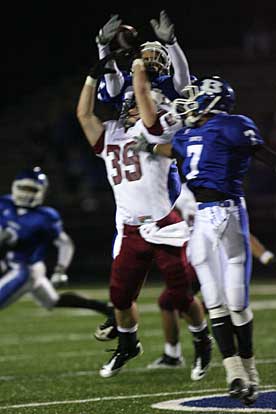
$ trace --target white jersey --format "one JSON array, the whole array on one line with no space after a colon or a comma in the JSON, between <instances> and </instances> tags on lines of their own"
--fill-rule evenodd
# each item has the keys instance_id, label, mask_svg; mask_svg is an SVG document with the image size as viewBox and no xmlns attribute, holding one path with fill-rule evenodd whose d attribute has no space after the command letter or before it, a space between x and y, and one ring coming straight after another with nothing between
<instances>
[{"instance_id":1,"label":"white jersey","mask_svg":"<svg viewBox=\"0 0 276 414\"><path fill-rule=\"evenodd\" d=\"M165 157L155 156L145 152L134 154L133 150L129 147L135 137L144 134L149 142L156 143L162 143L169 142L171 137L165 134L161 136L152 135L143 124L141 119L135 125L126 131L119 121L109 121L105 122L105 131L102 138L102 146L98 142L95 147L96 153L105 160L107 172L107 176L113 190L117 209L116 218L118 222L131 225L139 225L156 221L168 215L172 208L169 196L168 185L168 179L170 167L172 160Z\"/></svg>"}]
</instances>

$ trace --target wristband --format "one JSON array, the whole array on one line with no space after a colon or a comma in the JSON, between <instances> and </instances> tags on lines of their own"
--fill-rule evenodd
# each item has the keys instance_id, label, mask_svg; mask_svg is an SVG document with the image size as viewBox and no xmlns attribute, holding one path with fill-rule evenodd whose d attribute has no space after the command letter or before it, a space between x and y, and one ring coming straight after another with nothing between
<instances>
[{"instance_id":1,"label":"wristband","mask_svg":"<svg viewBox=\"0 0 276 414\"><path fill-rule=\"evenodd\" d=\"M177 40L176 36L172 36L174 37L168 42L166 42L166 46L170 46L174 45L177 41Z\"/></svg>"},{"instance_id":2,"label":"wristband","mask_svg":"<svg viewBox=\"0 0 276 414\"><path fill-rule=\"evenodd\" d=\"M150 144L150 142L147 146L147 151L153 155L156 154L157 146L157 144Z\"/></svg>"},{"instance_id":3,"label":"wristband","mask_svg":"<svg viewBox=\"0 0 276 414\"><path fill-rule=\"evenodd\" d=\"M94 86L97 84L97 80L93 78L89 75L86 77L85 84L85 85Z\"/></svg>"}]
</instances>

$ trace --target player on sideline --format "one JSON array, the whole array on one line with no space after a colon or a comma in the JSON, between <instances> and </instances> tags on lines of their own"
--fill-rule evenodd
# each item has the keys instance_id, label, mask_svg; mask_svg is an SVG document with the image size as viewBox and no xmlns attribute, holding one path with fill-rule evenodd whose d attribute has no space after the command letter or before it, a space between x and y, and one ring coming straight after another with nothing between
<instances>
[{"instance_id":1,"label":"player on sideline","mask_svg":"<svg viewBox=\"0 0 276 414\"><path fill-rule=\"evenodd\" d=\"M258 396L259 377L255 364L253 345L253 314L249 306L249 286L251 274L251 258L248 220L242 182L252 156L264 162L275 170L276 162L276 155L265 146L257 127L250 118L240 115L230 115L235 101L234 91L226 81L215 75L198 80L195 85L186 87L185 99L176 99L173 103L174 110L160 118L160 134L176 131L171 144L163 144L145 143L145 136L137 140L136 151L144 150L158 156L179 157L183 160L181 170L197 202L197 210L189 244L191 263L195 268L200 282L202 295L211 320L213 334L223 358L230 396L241 399L245 404L252 404ZM225 254L226 260L221 260L220 248Z\"/></svg>"},{"instance_id":2,"label":"player on sideline","mask_svg":"<svg viewBox=\"0 0 276 414\"><path fill-rule=\"evenodd\" d=\"M112 305L96 300L83 297L72 292L58 293L54 286L64 283L68 279L66 272L74 255L74 245L72 239L64 230L60 215L56 209L43 205L48 187L48 178L39 167L22 170L13 181L11 193L0 197L0 252L2 261L6 266L0 281L0 307L4 308L17 300L26 293L31 293L35 300L48 310L58 307L88 308L109 316L114 313ZM45 261L48 250L52 244L57 248L57 263L50 281L47 276Z\"/></svg>"},{"instance_id":3,"label":"player on sideline","mask_svg":"<svg viewBox=\"0 0 276 414\"><path fill-rule=\"evenodd\" d=\"M106 58L93 67L82 88L77 109L77 116L87 138L96 153L104 159L106 165L108 178L113 189L116 202L117 214L121 217L124 227L124 233L119 252L112 264L110 288L110 297L114 305L119 339L118 347L111 358L100 370L101 377L110 377L118 373L127 361L142 353L142 347L137 337L138 317L135 303L153 260L155 260L164 278L177 309L188 316L194 337L206 344L204 351L211 357L211 342L202 306L188 291L190 286L189 276L184 265L186 258L183 246L187 233L187 226L176 213L172 211L168 188L168 177L171 161L161 157L152 162L152 156L136 156L129 148L135 136L143 131L151 140L155 135L155 122L158 117L155 104L150 96L149 106L145 103L139 106L140 112L151 114L151 119L140 117L133 93L127 93L123 108L122 115L118 121L108 121L104 123L95 115L94 110L98 78L109 69L105 69ZM143 223L150 223L152 232L143 234ZM154 235L160 241L154 242L152 238L154 230L161 230ZM170 137L163 135L160 140L164 142ZM177 234L172 231L176 228L180 230ZM200 366L191 368L199 371Z\"/></svg>"}]
</instances>

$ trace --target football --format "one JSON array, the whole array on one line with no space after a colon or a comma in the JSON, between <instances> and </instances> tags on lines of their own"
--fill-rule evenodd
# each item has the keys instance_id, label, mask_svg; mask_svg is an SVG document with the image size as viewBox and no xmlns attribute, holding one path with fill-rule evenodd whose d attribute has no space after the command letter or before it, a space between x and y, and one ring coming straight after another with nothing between
<instances>
[{"instance_id":1,"label":"football","mask_svg":"<svg viewBox=\"0 0 276 414\"><path fill-rule=\"evenodd\" d=\"M132 26L128 25L120 25L116 35L115 38L116 45L114 45L116 49L117 48L128 50L138 45L138 33L136 29Z\"/></svg>"}]
</instances>

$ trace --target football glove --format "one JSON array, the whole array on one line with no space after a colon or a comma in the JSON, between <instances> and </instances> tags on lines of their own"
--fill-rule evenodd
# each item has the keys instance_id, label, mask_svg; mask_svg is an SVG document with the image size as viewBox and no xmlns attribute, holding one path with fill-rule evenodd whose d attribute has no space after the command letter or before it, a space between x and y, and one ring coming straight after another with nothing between
<instances>
[{"instance_id":1,"label":"football glove","mask_svg":"<svg viewBox=\"0 0 276 414\"><path fill-rule=\"evenodd\" d=\"M120 16L116 14L111 17L108 21L100 30L96 38L96 43L103 45L109 44L112 39L113 39L117 32L120 25L121 25L122 21L119 17Z\"/></svg>"},{"instance_id":2,"label":"football glove","mask_svg":"<svg viewBox=\"0 0 276 414\"><path fill-rule=\"evenodd\" d=\"M142 151L145 152L147 152L153 154L153 148L154 148L156 144L152 144L147 141L146 137L142 134L140 135L135 137L135 142L129 146L130 150L131 148L135 154L137 154Z\"/></svg>"},{"instance_id":3,"label":"football glove","mask_svg":"<svg viewBox=\"0 0 276 414\"><path fill-rule=\"evenodd\" d=\"M51 277L50 280L54 287L60 287L67 284L69 279L66 273L65 272L65 267L61 265L57 265L54 269L54 272Z\"/></svg>"},{"instance_id":4,"label":"football glove","mask_svg":"<svg viewBox=\"0 0 276 414\"><path fill-rule=\"evenodd\" d=\"M90 69L89 74L93 79L98 79L102 77L103 75L108 74L115 73L117 72L113 69L105 67L106 63L112 59L116 56L116 53L114 52L107 55L107 56L100 60Z\"/></svg>"},{"instance_id":5,"label":"football glove","mask_svg":"<svg viewBox=\"0 0 276 414\"><path fill-rule=\"evenodd\" d=\"M167 14L163 9L160 13L159 23L156 19L154 19L150 20L151 25L158 39L169 45L175 43L176 39L174 31L174 25L169 18Z\"/></svg>"}]
</instances>

